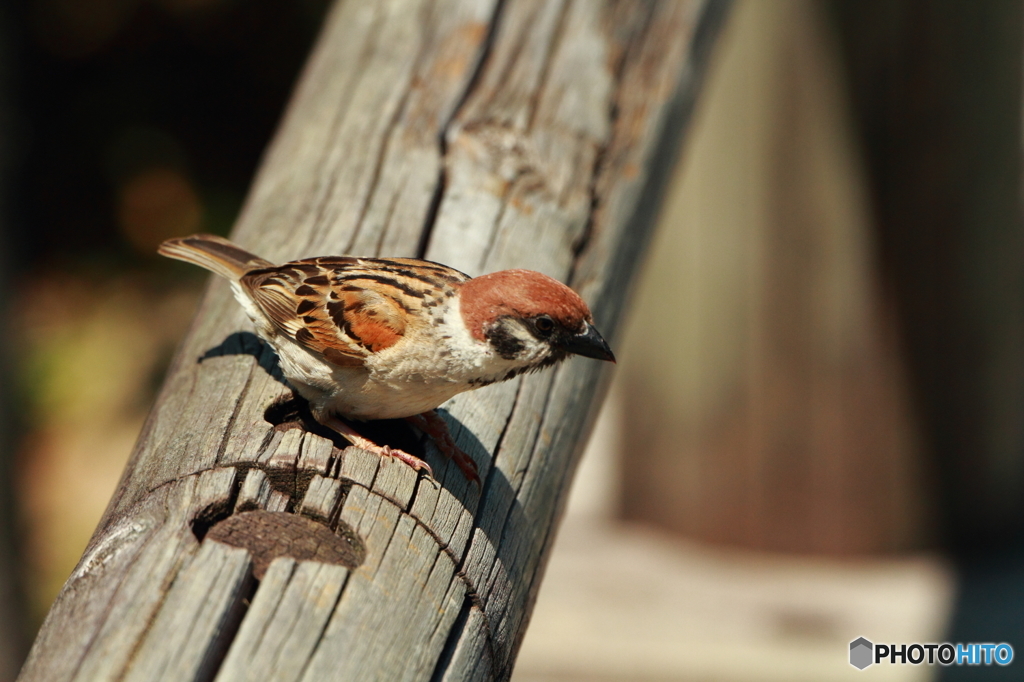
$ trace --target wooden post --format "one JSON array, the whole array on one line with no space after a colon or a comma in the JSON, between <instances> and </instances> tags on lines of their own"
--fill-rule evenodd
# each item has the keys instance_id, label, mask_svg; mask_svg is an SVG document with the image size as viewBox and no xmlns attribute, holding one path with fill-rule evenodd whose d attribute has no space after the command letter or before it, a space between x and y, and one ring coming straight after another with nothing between
<instances>
[{"instance_id":1,"label":"wooden post","mask_svg":"<svg viewBox=\"0 0 1024 682\"><path fill-rule=\"evenodd\" d=\"M440 483L303 428L273 408L290 395L267 348L258 343L224 282L213 281L102 522L47 618L22 673L23 680L488 680L509 678L588 422L603 388L601 363L584 360L460 396L444 408L456 438L482 468L482 493L432 449L425 453ZM385 2L339 2L332 11L233 233L238 243L273 261L324 254L419 255L476 274L512 267L531 267L568 282L590 302L600 329L614 330L668 170L688 119L711 41L727 5L720 2L559 2L544 0L393 0Z\"/></svg>"}]
</instances>

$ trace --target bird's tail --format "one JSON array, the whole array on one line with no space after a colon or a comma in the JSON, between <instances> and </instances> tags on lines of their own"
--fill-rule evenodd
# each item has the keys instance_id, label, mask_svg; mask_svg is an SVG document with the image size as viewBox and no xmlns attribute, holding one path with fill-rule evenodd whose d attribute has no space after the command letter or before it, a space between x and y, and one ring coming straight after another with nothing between
<instances>
[{"instance_id":1,"label":"bird's tail","mask_svg":"<svg viewBox=\"0 0 1024 682\"><path fill-rule=\"evenodd\" d=\"M157 252L165 256L197 265L236 282L243 275L251 270L274 266L268 261L248 252L226 239L211 234L198 234L192 236L170 239L162 243Z\"/></svg>"}]
</instances>

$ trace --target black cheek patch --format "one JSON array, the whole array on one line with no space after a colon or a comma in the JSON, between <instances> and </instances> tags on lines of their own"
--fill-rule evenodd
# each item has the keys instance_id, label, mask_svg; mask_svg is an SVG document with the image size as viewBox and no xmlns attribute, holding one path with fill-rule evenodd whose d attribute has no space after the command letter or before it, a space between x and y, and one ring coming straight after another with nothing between
<instances>
[{"instance_id":1,"label":"black cheek patch","mask_svg":"<svg viewBox=\"0 0 1024 682\"><path fill-rule=\"evenodd\" d=\"M509 360L515 359L525 348L525 344L513 335L509 333L502 322L500 320L485 332L485 337L498 354L504 359Z\"/></svg>"}]
</instances>

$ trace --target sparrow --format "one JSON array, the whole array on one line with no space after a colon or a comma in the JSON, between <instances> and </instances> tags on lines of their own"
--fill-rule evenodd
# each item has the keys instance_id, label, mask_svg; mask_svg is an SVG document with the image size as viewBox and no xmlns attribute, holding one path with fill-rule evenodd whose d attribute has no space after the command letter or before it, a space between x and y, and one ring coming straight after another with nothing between
<instances>
[{"instance_id":1,"label":"sparrow","mask_svg":"<svg viewBox=\"0 0 1024 682\"><path fill-rule=\"evenodd\" d=\"M450 267L420 259L335 256L308 258L276 265L218 236L201 234L164 241L157 251L162 255L200 266L227 279L259 336L275 350L285 379L309 404L313 418L359 447L384 457L393 457L433 477L429 464L408 453L372 442L339 417L357 421L403 418L433 439L471 481L480 482L474 461L456 446L445 423L433 409L457 394L551 366L572 354L614 362L613 352L593 325L591 312L581 297L566 285L544 274L523 269L505 270L473 278Z\"/></svg>"}]
</instances>

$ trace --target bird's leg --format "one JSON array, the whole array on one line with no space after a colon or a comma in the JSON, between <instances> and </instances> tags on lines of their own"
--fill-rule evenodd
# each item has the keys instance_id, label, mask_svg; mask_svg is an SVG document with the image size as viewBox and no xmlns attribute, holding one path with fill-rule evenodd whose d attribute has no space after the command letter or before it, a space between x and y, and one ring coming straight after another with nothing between
<instances>
[{"instance_id":1,"label":"bird's leg","mask_svg":"<svg viewBox=\"0 0 1024 682\"><path fill-rule=\"evenodd\" d=\"M430 437L437 445L440 451L455 462L468 480L480 484L477 466L469 456L457 446L449 431L447 424L433 409L421 414L407 417L406 421Z\"/></svg>"},{"instance_id":2,"label":"bird's leg","mask_svg":"<svg viewBox=\"0 0 1024 682\"><path fill-rule=\"evenodd\" d=\"M339 433L357 447L383 457L392 457L405 463L415 470L424 470L429 477L433 478L432 468L422 459L398 449L394 449L387 445L381 446L376 444L360 434L341 419L331 416L320 422Z\"/></svg>"}]
</instances>

